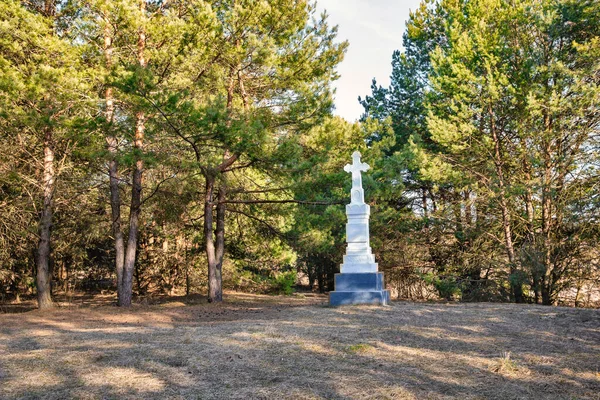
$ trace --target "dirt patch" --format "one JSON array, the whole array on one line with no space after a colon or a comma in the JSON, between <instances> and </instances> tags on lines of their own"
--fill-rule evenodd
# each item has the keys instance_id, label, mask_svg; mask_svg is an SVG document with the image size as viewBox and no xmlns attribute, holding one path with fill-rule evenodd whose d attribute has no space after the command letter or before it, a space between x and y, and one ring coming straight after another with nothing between
<instances>
[{"instance_id":1,"label":"dirt patch","mask_svg":"<svg viewBox=\"0 0 600 400\"><path fill-rule=\"evenodd\" d=\"M123 310L108 306L62 308L48 313L0 314L0 399L53 399L80 398L90 399L135 398L158 399L263 399L267 398L314 399L437 399L450 398L473 399L600 399L600 311L591 309L575 309L509 304L432 304L397 302L388 307L357 307L329 308L326 297L284 297L229 294L226 304L207 304L201 299L165 299Z\"/></svg>"}]
</instances>

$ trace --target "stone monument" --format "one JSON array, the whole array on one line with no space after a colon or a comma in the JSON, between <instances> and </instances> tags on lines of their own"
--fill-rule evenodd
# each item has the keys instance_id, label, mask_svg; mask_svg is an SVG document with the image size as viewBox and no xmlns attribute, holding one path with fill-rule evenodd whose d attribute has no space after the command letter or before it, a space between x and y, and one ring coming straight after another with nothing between
<instances>
[{"instance_id":1,"label":"stone monument","mask_svg":"<svg viewBox=\"0 0 600 400\"><path fill-rule=\"evenodd\" d=\"M366 304L380 304L385 305L389 303L389 291L385 290L383 273L378 271L378 266L371 250L369 238L369 226L370 206L364 203L361 172L369 170L369 165L360 161L361 154L357 151L352 154L353 163L345 166L344 170L352 174L351 202L346 207L346 212L348 219L346 226L347 248L341 267L341 273L335 275L335 291L330 292L329 305Z\"/></svg>"}]
</instances>

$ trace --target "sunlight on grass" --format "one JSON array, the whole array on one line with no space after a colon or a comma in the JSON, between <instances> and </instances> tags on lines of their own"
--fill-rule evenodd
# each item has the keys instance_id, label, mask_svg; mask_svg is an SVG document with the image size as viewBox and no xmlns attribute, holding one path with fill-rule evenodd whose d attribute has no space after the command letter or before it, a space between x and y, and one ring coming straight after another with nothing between
<instances>
[{"instance_id":1,"label":"sunlight on grass","mask_svg":"<svg viewBox=\"0 0 600 400\"><path fill-rule=\"evenodd\" d=\"M258 303L211 305L201 304L165 309L160 304L150 305L141 312L122 311L109 307L92 310L59 310L42 319L38 313L0 316L0 399L36 398L49 389L53 398L141 398L155 400L169 398L252 398L307 399L339 398L358 399L531 398L531 393L539 394L539 398L594 398L600 383L598 364L600 346L595 339L598 329L594 314L586 324L578 322L588 311L575 309L565 312L564 321L551 327L530 308L522 306L527 312L515 314L514 306L458 304L452 307L406 303L392 304L383 314L367 307L329 308L317 304L283 308L281 303L263 303L261 298ZM490 322L489 315L502 323Z\"/></svg>"},{"instance_id":2,"label":"sunlight on grass","mask_svg":"<svg viewBox=\"0 0 600 400\"><path fill-rule=\"evenodd\" d=\"M506 351L496 360L494 364L490 369L493 372L506 376L522 376L530 374L530 370L513 359L510 351Z\"/></svg>"},{"instance_id":3,"label":"sunlight on grass","mask_svg":"<svg viewBox=\"0 0 600 400\"><path fill-rule=\"evenodd\" d=\"M132 389L141 393L161 391L164 387L164 383L160 380L149 373L141 372L134 368L118 367L106 367L98 368L92 372L84 374L81 378L86 385L102 386L109 382L111 386L117 389Z\"/></svg>"},{"instance_id":4,"label":"sunlight on grass","mask_svg":"<svg viewBox=\"0 0 600 400\"><path fill-rule=\"evenodd\" d=\"M360 344L355 344L348 347L347 350L350 353L356 353L360 354L369 352L375 349L372 345L363 343L358 343Z\"/></svg>"}]
</instances>

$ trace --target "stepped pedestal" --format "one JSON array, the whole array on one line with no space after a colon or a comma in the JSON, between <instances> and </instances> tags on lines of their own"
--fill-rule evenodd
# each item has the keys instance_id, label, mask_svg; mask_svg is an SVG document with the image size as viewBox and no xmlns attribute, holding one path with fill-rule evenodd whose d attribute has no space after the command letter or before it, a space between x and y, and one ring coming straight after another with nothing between
<instances>
[{"instance_id":1,"label":"stepped pedestal","mask_svg":"<svg viewBox=\"0 0 600 400\"><path fill-rule=\"evenodd\" d=\"M329 305L373 304L385 305L389 304L390 298L389 290L385 290L384 281L384 277L382 272L376 272L372 273L340 273L335 275L335 291L330 292Z\"/></svg>"}]
</instances>

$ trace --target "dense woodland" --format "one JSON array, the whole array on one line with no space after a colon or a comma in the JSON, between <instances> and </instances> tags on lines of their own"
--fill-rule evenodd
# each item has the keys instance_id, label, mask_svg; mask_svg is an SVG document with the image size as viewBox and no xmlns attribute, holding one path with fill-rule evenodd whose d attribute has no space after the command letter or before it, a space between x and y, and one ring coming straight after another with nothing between
<instances>
[{"instance_id":1,"label":"dense woodland","mask_svg":"<svg viewBox=\"0 0 600 400\"><path fill-rule=\"evenodd\" d=\"M0 6L0 291L5 302L36 294L40 309L54 307L53 296L82 291L114 291L119 306L130 306L136 295L203 293L213 302L222 301L223 288L288 294L298 282L322 292L331 290L345 247L345 207L351 182L343 167L358 148L372 168L363 178L367 202L371 205L371 244L392 292L400 298L527 302L593 306L600 288L600 3L596 0L425 0L410 16L401 49L392 55L391 85L385 88L373 81L371 93L359 99L365 110L361 120L353 123L334 116L332 83L347 46L312 2L300 0L1 0Z\"/></svg>"}]
</instances>

